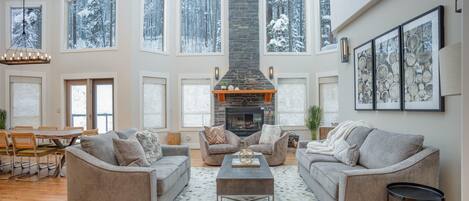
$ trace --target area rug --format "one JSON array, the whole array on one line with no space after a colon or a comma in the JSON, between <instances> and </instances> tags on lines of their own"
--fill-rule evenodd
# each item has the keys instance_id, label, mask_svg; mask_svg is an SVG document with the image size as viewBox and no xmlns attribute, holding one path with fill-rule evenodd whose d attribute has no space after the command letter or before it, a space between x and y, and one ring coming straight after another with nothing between
<instances>
[{"instance_id":1,"label":"area rug","mask_svg":"<svg viewBox=\"0 0 469 201\"><path fill-rule=\"evenodd\" d=\"M280 166L278 167L272 167L271 170L274 176L275 184L275 201L317 201L313 193L309 190L300 177L297 171L297 166ZM191 178L188 186L184 190L176 199L176 201L194 201L198 200L203 201L216 201L216 178L219 168L211 167L196 167L191 169ZM223 198L223 200L232 201L246 201L255 200L266 201L269 199L265 198L248 196L246 197L237 196L235 197Z\"/></svg>"}]
</instances>

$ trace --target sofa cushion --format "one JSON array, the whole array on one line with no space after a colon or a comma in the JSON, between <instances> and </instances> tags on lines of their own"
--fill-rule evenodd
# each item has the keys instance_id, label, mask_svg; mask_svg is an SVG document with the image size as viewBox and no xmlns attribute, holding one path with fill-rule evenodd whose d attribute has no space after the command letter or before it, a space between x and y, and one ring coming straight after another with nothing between
<instances>
[{"instance_id":1,"label":"sofa cushion","mask_svg":"<svg viewBox=\"0 0 469 201\"><path fill-rule=\"evenodd\" d=\"M312 154L306 153L306 149L297 149L296 156L297 159L299 164L309 171L312 163L321 162L338 162L338 160L332 156L328 155L318 154Z\"/></svg>"},{"instance_id":2,"label":"sofa cushion","mask_svg":"<svg viewBox=\"0 0 469 201\"><path fill-rule=\"evenodd\" d=\"M383 168L400 162L406 159L415 154L421 150L423 145L424 137L420 135L411 135L394 133L376 129L369 134L364 143L361 147L360 152L359 164L365 167L370 169Z\"/></svg>"},{"instance_id":3,"label":"sofa cushion","mask_svg":"<svg viewBox=\"0 0 469 201\"><path fill-rule=\"evenodd\" d=\"M332 197L336 199L338 198L338 188L340 178L344 175L343 171L348 170L355 170L366 169L361 166L356 166L352 167L342 163L332 162L318 162L312 164L310 170L310 174L313 179L322 186L325 191Z\"/></svg>"},{"instance_id":4,"label":"sofa cushion","mask_svg":"<svg viewBox=\"0 0 469 201\"><path fill-rule=\"evenodd\" d=\"M357 127L353 129L346 139L346 140L349 144L350 145L354 145L356 144L358 148L360 148L371 131L373 131L373 128L363 127Z\"/></svg>"},{"instance_id":5,"label":"sofa cushion","mask_svg":"<svg viewBox=\"0 0 469 201\"><path fill-rule=\"evenodd\" d=\"M136 128L127 128L129 129L120 130L116 132L120 139L127 139L133 137L135 137L138 131L138 129Z\"/></svg>"},{"instance_id":6,"label":"sofa cushion","mask_svg":"<svg viewBox=\"0 0 469 201\"><path fill-rule=\"evenodd\" d=\"M208 153L212 155L219 154L223 154L234 153L238 151L239 150L237 146L229 144L217 144L213 145L209 145L208 152Z\"/></svg>"},{"instance_id":7,"label":"sofa cushion","mask_svg":"<svg viewBox=\"0 0 469 201\"><path fill-rule=\"evenodd\" d=\"M120 166L124 166L145 167L149 167L150 165L146 158L145 153L141 145L135 137L131 137L133 138L125 139L113 139L113 143L115 155Z\"/></svg>"},{"instance_id":8,"label":"sofa cushion","mask_svg":"<svg viewBox=\"0 0 469 201\"><path fill-rule=\"evenodd\" d=\"M153 163L163 157L162 149L161 147L159 138L157 133L146 130L142 131L138 131L136 135L136 137L142 146L144 150L147 159L149 163Z\"/></svg>"},{"instance_id":9,"label":"sofa cushion","mask_svg":"<svg viewBox=\"0 0 469 201\"><path fill-rule=\"evenodd\" d=\"M109 133L93 136L82 136L80 140L80 143L83 150L93 156L99 159L112 165L116 165L117 167L118 163L116 157L114 153L113 143L113 139L117 139L119 138L115 132L113 131L107 132Z\"/></svg>"},{"instance_id":10,"label":"sofa cushion","mask_svg":"<svg viewBox=\"0 0 469 201\"><path fill-rule=\"evenodd\" d=\"M272 155L273 151L273 145L271 144L255 144L257 145L252 145L248 147L252 150L252 151L261 153L265 155Z\"/></svg>"},{"instance_id":11,"label":"sofa cushion","mask_svg":"<svg viewBox=\"0 0 469 201\"><path fill-rule=\"evenodd\" d=\"M347 142L344 140L339 140L335 145L335 149L338 150L334 152L334 157L338 160L345 164L350 166L354 166L357 164L359 157L359 149L357 145L355 144L351 145Z\"/></svg>"},{"instance_id":12,"label":"sofa cushion","mask_svg":"<svg viewBox=\"0 0 469 201\"><path fill-rule=\"evenodd\" d=\"M272 125L264 124L262 128L261 135L259 142L259 144L272 144L280 138L282 133L281 127L278 125Z\"/></svg>"},{"instance_id":13,"label":"sofa cushion","mask_svg":"<svg viewBox=\"0 0 469 201\"><path fill-rule=\"evenodd\" d=\"M227 140L226 141L225 130L224 125L220 125L218 126L208 127L206 126L204 127L205 131L205 136L207 140L210 145L215 144L225 144Z\"/></svg>"},{"instance_id":14,"label":"sofa cushion","mask_svg":"<svg viewBox=\"0 0 469 201\"><path fill-rule=\"evenodd\" d=\"M190 163L187 156L167 156L169 157L164 157L159 160L155 162L150 166L156 170L157 178L157 195L161 195L165 194L172 189L172 187L176 184L178 180L185 172L189 170L190 166Z\"/></svg>"}]
</instances>

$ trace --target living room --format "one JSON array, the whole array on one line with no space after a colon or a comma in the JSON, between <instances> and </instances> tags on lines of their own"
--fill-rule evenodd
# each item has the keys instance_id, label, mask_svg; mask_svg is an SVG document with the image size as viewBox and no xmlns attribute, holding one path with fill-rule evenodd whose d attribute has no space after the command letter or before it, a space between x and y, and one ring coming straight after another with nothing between
<instances>
[{"instance_id":1,"label":"living room","mask_svg":"<svg viewBox=\"0 0 469 201\"><path fill-rule=\"evenodd\" d=\"M358 0L144 0L134 1L112 0L0 0L0 128L0 200L221 200L421 200L401 193L402 189L431 196L433 200L468 200L469 180L469 137L463 135L468 132L469 106L469 71L463 67L469 64L468 4L460 0Z\"/></svg>"}]
</instances>

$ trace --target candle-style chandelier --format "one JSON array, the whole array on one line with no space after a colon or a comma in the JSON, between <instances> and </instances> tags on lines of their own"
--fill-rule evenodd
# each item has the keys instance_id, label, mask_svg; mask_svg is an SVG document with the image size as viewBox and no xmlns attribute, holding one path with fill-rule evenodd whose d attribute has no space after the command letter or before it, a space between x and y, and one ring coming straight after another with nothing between
<instances>
[{"instance_id":1,"label":"candle-style chandelier","mask_svg":"<svg viewBox=\"0 0 469 201\"><path fill-rule=\"evenodd\" d=\"M2 56L0 56L0 63L7 65L17 65L40 64L47 64L51 62L51 57L46 53L41 52L38 50L28 47L33 47L32 43L33 44L26 33L26 13L25 0L21 3L23 4L22 9L23 10L22 17L23 17L22 22L22 33L19 37L14 40L10 46Z\"/></svg>"}]
</instances>

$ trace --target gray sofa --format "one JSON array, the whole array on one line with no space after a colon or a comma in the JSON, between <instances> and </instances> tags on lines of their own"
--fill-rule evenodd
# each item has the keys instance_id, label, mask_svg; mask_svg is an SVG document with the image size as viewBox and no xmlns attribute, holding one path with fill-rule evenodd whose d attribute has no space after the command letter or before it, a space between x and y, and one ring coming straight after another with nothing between
<instances>
[{"instance_id":1,"label":"gray sofa","mask_svg":"<svg viewBox=\"0 0 469 201\"><path fill-rule=\"evenodd\" d=\"M262 131L259 131L247 137L243 140L251 150L261 153L264 155L267 161L270 166L276 166L281 165L285 162L288 150L288 140L290 135L290 131L282 131L281 137L272 144L259 144L260 139Z\"/></svg>"},{"instance_id":2,"label":"gray sofa","mask_svg":"<svg viewBox=\"0 0 469 201\"><path fill-rule=\"evenodd\" d=\"M231 132L225 129L225 139L227 140L226 144L214 144L210 145L207 140L205 136L205 131L200 131L199 134L200 150L202 158L205 164L212 166L220 166L224 160L224 156L228 154L232 154L238 152L240 149L240 144L241 140L238 136Z\"/></svg>"},{"instance_id":3,"label":"gray sofa","mask_svg":"<svg viewBox=\"0 0 469 201\"><path fill-rule=\"evenodd\" d=\"M391 183L398 182L409 182L418 183L434 187L438 187L439 183L439 150L431 147L423 147L423 136L415 135L407 135L388 132L377 129L370 129L362 127L358 127L353 130L346 140L351 145L356 144L360 147L359 151L360 155L357 166L351 167L340 162L332 156L326 155L306 153L306 146L308 142L303 141L299 143L296 155L298 162L299 173L307 185L314 193L320 201L341 201L386 200L386 186Z\"/></svg>"},{"instance_id":4,"label":"gray sofa","mask_svg":"<svg viewBox=\"0 0 469 201\"><path fill-rule=\"evenodd\" d=\"M66 148L67 170L68 201L129 201L133 200L144 201L173 201L188 183L190 178L190 152L188 146L162 146L163 158L152 164L151 167L123 167L110 164L98 159L84 151L83 151L79 145Z\"/></svg>"}]
</instances>

